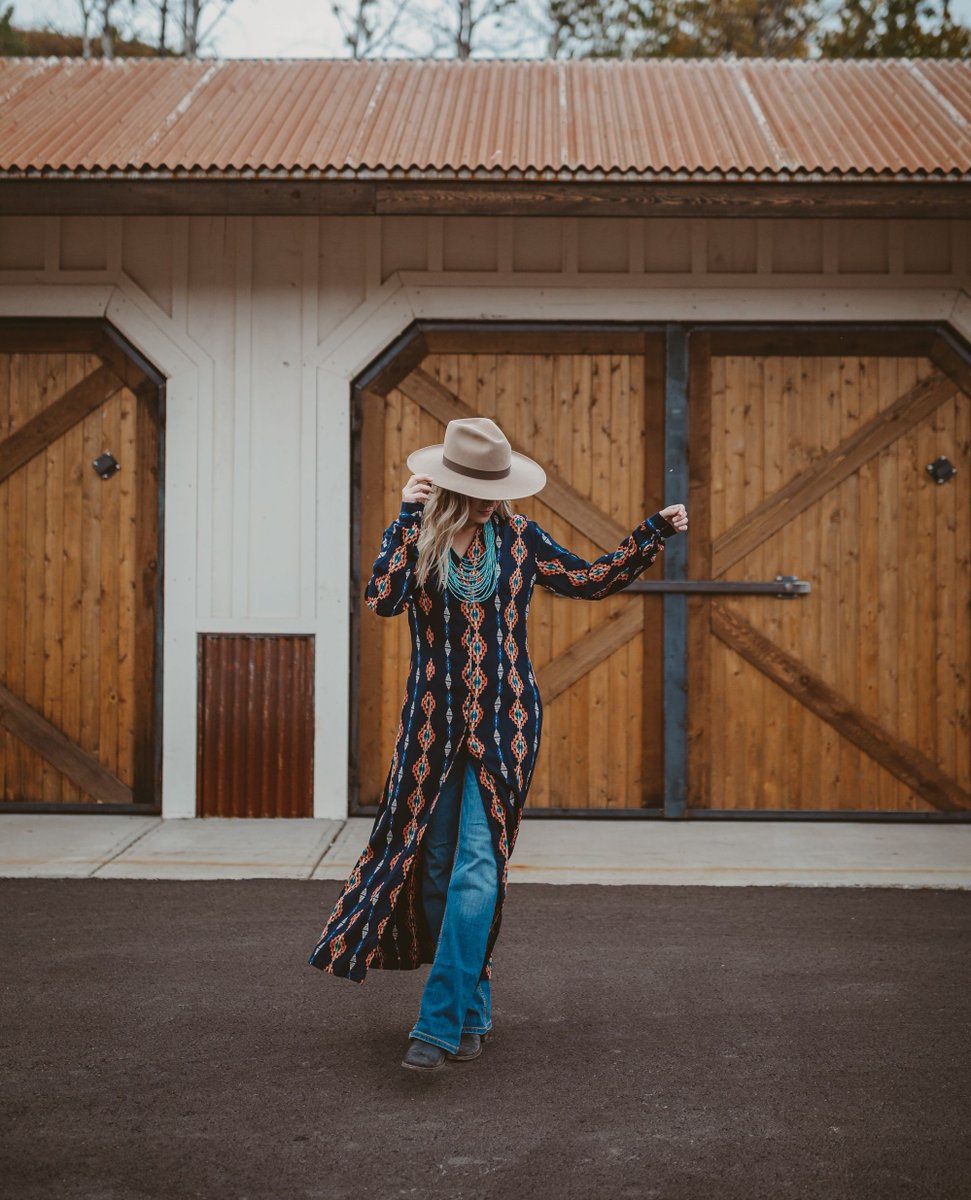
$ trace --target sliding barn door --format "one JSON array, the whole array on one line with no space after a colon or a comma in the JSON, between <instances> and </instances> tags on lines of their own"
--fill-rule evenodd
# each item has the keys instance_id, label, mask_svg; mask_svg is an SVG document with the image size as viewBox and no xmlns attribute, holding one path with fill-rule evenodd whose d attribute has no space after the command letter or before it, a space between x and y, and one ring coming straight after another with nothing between
<instances>
[{"instance_id":1,"label":"sliding barn door","mask_svg":"<svg viewBox=\"0 0 971 1200\"><path fill-rule=\"evenodd\" d=\"M77 349L77 336L0 329L0 798L9 802L121 804L154 803L154 710L159 436L156 387L114 352L105 356Z\"/></svg>"},{"instance_id":2,"label":"sliding barn door","mask_svg":"<svg viewBox=\"0 0 971 1200\"><path fill-rule=\"evenodd\" d=\"M751 581L793 575L812 584L809 596L723 595L690 599L688 804L697 809L900 812L950 811L968 808L971 549L971 432L967 369L947 346L888 332L861 340L840 333L775 334L694 334L690 403L693 466L691 573L694 578ZM957 470L938 483L927 466L942 458Z\"/></svg>"},{"instance_id":3,"label":"sliding barn door","mask_svg":"<svg viewBox=\"0 0 971 1200\"><path fill-rule=\"evenodd\" d=\"M410 475L404 460L413 448L442 441L447 420L481 414L497 421L515 448L539 460L550 478L541 496L513 502L516 509L535 519L561 543L589 560L614 549L646 515L660 507L663 469L662 348L641 336L639 353L431 353L387 394L364 393L361 433L361 591L378 550L382 530L399 510L402 487ZM575 810L659 808L663 801L661 597L627 593L590 603L558 598L536 586L529 612L529 646L544 704L543 736L529 806ZM391 757L409 661L409 636L405 618L386 621L365 610L361 615L358 684L359 804L374 804L379 797ZM652 570L659 579L664 566L660 560Z\"/></svg>"}]
</instances>

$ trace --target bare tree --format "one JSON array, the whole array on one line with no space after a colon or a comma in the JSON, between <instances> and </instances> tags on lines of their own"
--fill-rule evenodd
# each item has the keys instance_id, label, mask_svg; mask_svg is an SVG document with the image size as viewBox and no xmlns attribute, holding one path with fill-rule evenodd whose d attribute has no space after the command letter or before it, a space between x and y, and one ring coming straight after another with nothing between
<instances>
[{"instance_id":1,"label":"bare tree","mask_svg":"<svg viewBox=\"0 0 971 1200\"><path fill-rule=\"evenodd\" d=\"M168 53L167 40L167 30L169 11L169 0L157 0L158 16L158 29L157 50L160 55L164 55Z\"/></svg>"},{"instance_id":2,"label":"bare tree","mask_svg":"<svg viewBox=\"0 0 971 1200\"><path fill-rule=\"evenodd\" d=\"M411 0L394 0L385 6L380 0L330 0L330 9L338 24L344 45L353 59L360 59L379 54L385 50L396 47L395 36L400 23L408 10Z\"/></svg>"},{"instance_id":3,"label":"bare tree","mask_svg":"<svg viewBox=\"0 0 971 1200\"><path fill-rule=\"evenodd\" d=\"M99 0L99 14L101 27L100 36L102 52L102 57L111 60L114 56L114 35L115 31L111 24L111 12L116 0Z\"/></svg>"},{"instance_id":4,"label":"bare tree","mask_svg":"<svg viewBox=\"0 0 971 1200\"><path fill-rule=\"evenodd\" d=\"M96 0L76 0L82 23L81 33L82 41L82 57L89 60L92 55L91 26L95 8Z\"/></svg>"},{"instance_id":5,"label":"bare tree","mask_svg":"<svg viewBox=\"0 0 971 1200\"><path fill-rule=\"evenodd\" d=\"M182 43L181 53L186 57L195 58L201 49L205 47L215 28L224 17L234 0L182 0L182 19L181 23Z\"/></svg>"},{"instance_id":6,"label":"bare tree","mask_svg":"<svg viewBox=\"0 0 971 1200\"><path fill-rule=\"evenodd\" d=\"M416 5L413 14L419 20L419 30L430 47L425 53L466 60L484 48L496 54L505 48L503 36L505 20L519 14L522 0L443 0L428 7ZM512 30L513 42L517 41L516 30Z\"/></svg>"},{"instance_id":7,"label":"bare tree","mask_svg":"<svg viewBox=\"0 0 971 1200\"><path fill-rule=\"evenodd\" d=\"M233 0L130 0L138 18L154 27L154 32L145 31L144 37L154 45L159 55L178 55L194 58L209 45L213 32L231 7ZM173 36L177 44L169 44Z\"/></svg>"}]
</instances>

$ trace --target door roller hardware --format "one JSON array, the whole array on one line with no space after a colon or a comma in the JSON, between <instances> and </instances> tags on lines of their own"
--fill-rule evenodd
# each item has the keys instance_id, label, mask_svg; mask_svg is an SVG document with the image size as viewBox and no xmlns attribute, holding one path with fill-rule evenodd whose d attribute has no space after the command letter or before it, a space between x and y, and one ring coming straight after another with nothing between
<instances>
[{"instance_id":1,"label":"door roller hardware","mask_svg":"<svg viewBox=\"0 0 971 1200\"><path fill-rule=\"evenodd\" d=\"M623 590L629 592L656 593L725 594L758 594L790 599L810 594L811 583L790 575L777 575L774 581L686 580L636 580Z\"/></svg>"},{"instance_id":2,"label":"door roller hardware","mask_svg":"<svg viewBox=\"0 0 971 1200\"><path fill-rule=\"evenodd\" d=\"M120 465L110 451L105 451L92 461L93 468L102 480L106 480L113 474L120 469Z\"/></svg>"},{"instance_id":3,"label":"door roller hardware","mask_svg":"<svg viewBox=\"0 0 971 1200\"><path fill-rule=\"evenodd\" d=\"M937 484L942 484L948 481L951 477L957 473L957 469L946 456L942 455L927 465L926 470L932 477Z\"/></svg>"}]
</instances>

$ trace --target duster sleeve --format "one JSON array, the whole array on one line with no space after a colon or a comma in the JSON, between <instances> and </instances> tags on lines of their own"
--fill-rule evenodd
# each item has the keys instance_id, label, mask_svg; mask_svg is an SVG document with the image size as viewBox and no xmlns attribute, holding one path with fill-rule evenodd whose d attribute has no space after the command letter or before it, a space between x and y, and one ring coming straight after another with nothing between
<instances>
[{"instance_id":1,"label":"duster sleeve","mask_svg":"<svg viewBox=\"0 0 971 1200\"><path fill-rule=\"evenodd\" d=\"M535 521L529 520L537 572L536 582L548 590L569 598L598 600L620 591L652 564L663 547L663 540L677 532L658 512L640 523L616 550L606 553L592 562L587 561L560 545Z\"/></svg>"},{"instance_id":2,"label":"duster sleeve","mask_svg":"<svg viewBox=\"0 0 971 1200\"><path fill-rule=\"evenodd\" d=\"M390 617L403 612L413 591L413 577L418 555L417 548L423 505L418 502L402 502L400 513L383 534L380 553L374 563L371 577L365 589L365 605L380 616Z\"/></svg>"}]
</instances>

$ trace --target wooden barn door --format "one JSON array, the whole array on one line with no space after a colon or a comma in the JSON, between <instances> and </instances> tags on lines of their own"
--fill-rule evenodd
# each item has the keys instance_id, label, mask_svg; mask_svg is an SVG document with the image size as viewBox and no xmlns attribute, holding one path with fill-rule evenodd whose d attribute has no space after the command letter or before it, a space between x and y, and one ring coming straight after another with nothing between
<instances>
[{"instance_id":1,"label":"wooden barn door","mask_svg":"<svg viewBox=\"0 0 971 1200\"><path fill-rule=\"evenodd\" d=\"M968 809L971 552L971 375L954 350L936 338L903 330L872 334L695 333L691 338L692 578L752 581L792 574L811 583L811 595L784 600L757 594L690 598L688 801L693 809L923 813ZM958 471L939 484L926 468L943 455Z\"/></svg>"},{"instance_id":2,"label":"wooden barn door","mask_svg":"<svg viewBox=\"0 0 971 1200\"><path fill-rule=\"evenodd\" d=\"M562 336L544 353L505 352L498 346L482 353L433 352L385 394L368 390L361 399L361 592L387 523L399 510L401 489L409 474L404 459L414 447L443 441L446 422L456 416L485 415L497 421L515 448L540 460L550 480L540 497L516 501L513 506L536 520L564 545L590 560L616 547L638 522L661 505L663 470L663 344L653 335L639 334L620 350L596 352ZM663 744L661 596L630 593L583 604L557 597L536 586L531 603L529 645L544 703L544 730L529 802L532 809L583 811L660 808L663 801ZM359 805L377 803L390 761L411 652L406 620L382 620L366 609L361 614L357 704ZM564 351L567 344L586 352Z\"/></svg>"},{"instance_id":3,"label":"wooden barn door","mask_svg":"<svg viewBox=\"0 0 971 1200\"><path fill-rule=\"evenodd\" d=\"M96 326L60 330L12 323L0 325L0 799L7 804L50 806L156 804L155 718L159 386Z\"/></svg>"}]
</instances>

